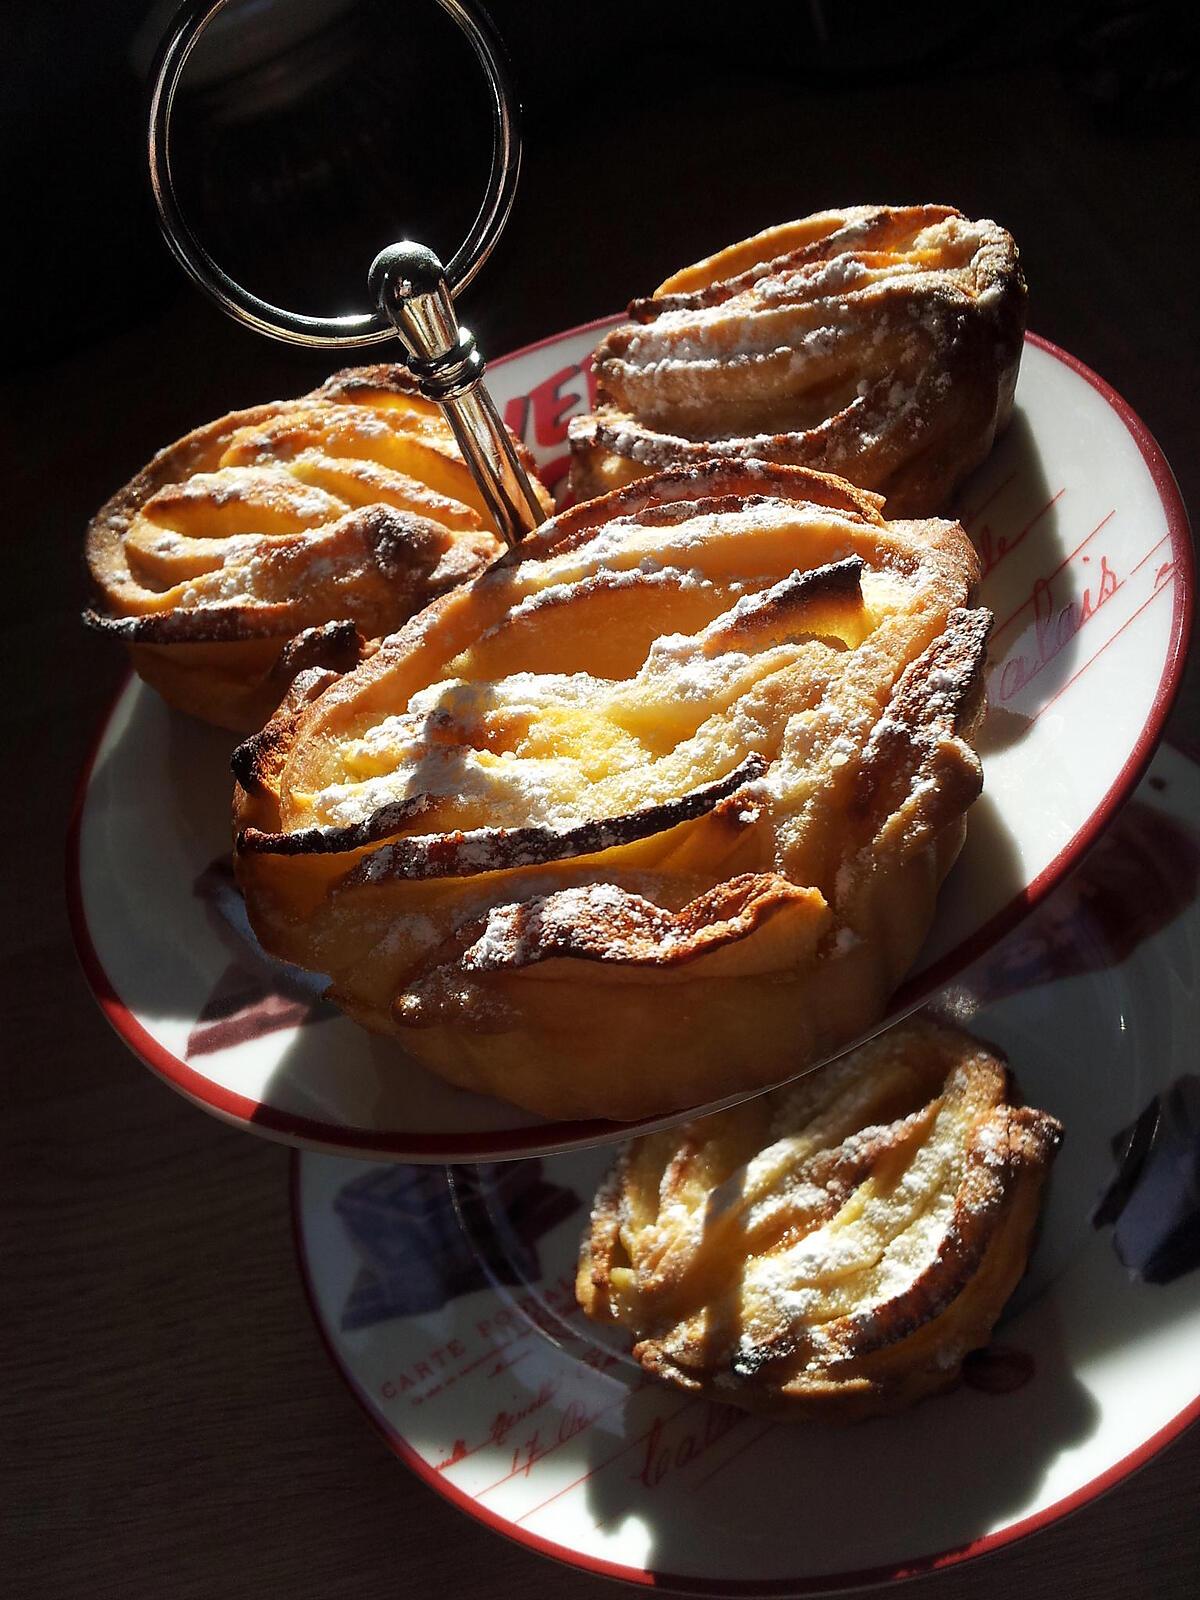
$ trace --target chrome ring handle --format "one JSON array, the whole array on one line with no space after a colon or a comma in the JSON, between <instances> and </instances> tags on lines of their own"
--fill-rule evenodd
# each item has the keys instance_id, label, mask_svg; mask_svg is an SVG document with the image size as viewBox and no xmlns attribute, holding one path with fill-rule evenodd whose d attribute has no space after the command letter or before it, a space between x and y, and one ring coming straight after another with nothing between
<instances>
[{"instance_id":1,"label":"chrome ring handle","mask_svg":"<svg viewBox=\"0 0 1200 1600\"><path fill-rule=\"evenodd\" d=\"M185 217L174 184L171 162L171 122L177 90L187 63L203 32L226 6L229 0L185 0L170 22L153 70L149 113L148 152L152 190L164 236L177 261L198 287L230 316L266 336L295 345L341 349L377 343L394 336L394 326L378 305L367 311L329 317L303 315L275 305L250 292L227 274L203 246ZM472 281L492 251L511 212L520 171L521 147L516 96L500 39L485 11L472 0L435 0L466 36L485 72L492 99L492 164L486 193L466 240L453 257L445 274L452 293L460 292Z\"/></svg>"},{"instance_id":2,"label":"chrome ring handle","mask_svg":"<svg viewBox=\"0 0 1200 1600\"><path fill-rule=\"evenodd\" d=\"M153 72L148 134L148 155L152 189L165 239L189 278L228 315L262 335L298 346L345 349L373 344L398 336L421 393L440 404L495 523L510 548L546 516L483 380L484 362L471 333L457 322L452 296L472 281L493 249L511 211L519 175L521 151L516 98L500 41L485 11L472 0L435 0L467 37L484 70L492 96L492 166L485 196L466 240L445 269L435 253L408 240L388 247L372 263L368 283L374 309L335 317L315 317L289 311L251 293L227 274L202 245L182 213L171 170L171 116L183 69L203 32L229 0L185 0L168 28Z\"/></svg>"}]
</instances>

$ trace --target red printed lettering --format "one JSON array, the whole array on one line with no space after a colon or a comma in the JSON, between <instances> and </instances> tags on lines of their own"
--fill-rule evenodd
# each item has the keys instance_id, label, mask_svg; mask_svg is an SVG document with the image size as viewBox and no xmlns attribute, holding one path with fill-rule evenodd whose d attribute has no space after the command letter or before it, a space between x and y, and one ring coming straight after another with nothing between
<instances>
[{"instance_id":1,"label":"red printed lettering","mask_svg":"<svg viewBox=\"0 0 1200 1600\"><path fill-rule=\"evenodd\" d=\"M672 1445L664 1443L665 1424L657 1417L646 1436L646 1447L640 1469L633 1475L648 1488L656 1488L670 1472L684 1469L705 1454L745 1419L745 1415L728 1407L708 1403L700 1430L687 1431Z\"/></svg>"},{"instance_id":2,"label":"red printed lettering","mask_svg":"<svg viewBox=\"0 0 1200 1600\"><path fill-rule=\"evenodd\" d=\"M1056 602L1051 581L1039 578L1035 583L1032 596L1034 639L1033 655L1014 653L993 670L993 679L998 674L998 691L995 698L1006 704L1029 685L1071 642L1092 617L1123 587L1123 582L1109 563L1106 555L1102 555L1098 572L1084 588L1080 596L1059 607Z\"/></svg>"},{"instance_id":3,"label":"red printed lettering","mask_svg":"<svg viewBox=\"0 0 1200 1600\"><path fill-rule=\"evenodd\" d=\"M516 396L508 401L504 409L503 420L510 431L519 440L526 440L529 414L529 396Z\"/></svg>"},{"instance_id":4,"label":"red printed lettering","mask_svg":"<svg viewBox=\"0 0 1200 1600\"><path fill-rule=\"evenodd\" d=\"M548 446L563 442L567 435L566 419L570 413L578 408L582 399L578 386L570 386L581 374L580 366L576 364L560 370L532 389L528 398L532 406L534 438L539 445Z\"/></svg>"}]
</instances>

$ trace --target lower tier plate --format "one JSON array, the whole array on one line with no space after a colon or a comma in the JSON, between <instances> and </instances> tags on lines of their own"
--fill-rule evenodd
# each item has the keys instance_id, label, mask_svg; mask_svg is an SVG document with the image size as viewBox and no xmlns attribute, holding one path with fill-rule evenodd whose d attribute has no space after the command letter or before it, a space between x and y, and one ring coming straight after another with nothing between
<instances>
[{"instance_id":1,"label":"lower tier plate","mask_svg":"<svg viewBox=\"0 0 1200 1600\"><path fill-rule=\"evenodd\" d=\"M1114 1188L1125 1132L1151 1104L1197 1103L1194 1050L1200 1017L1200 767L1167 749L1088 866L992 954L975 990L948 997L954 1016L1008 1053L1028 1102L1050 1109L1066 1125L1036 1253L989 1350L969 1359L966 1385L900 1416L840 1428L778 1425L653 1384L630 1362L622 1335L595 1328L574 1307L574 1258L593 1190L611 1155L592 1150L484 1167L376 1166L307 1152L294 1161L294 1204L299 1255L315 1318L333 1360L394 1451L437 1492L500 1533L585 1570L689 1592L807 1594L894 1579L969 1559L1045 1527L1120 1481L1200 1415L1196 1355L1200 1342L1200 1274L1196 1216L1171 1215L1172 1149ZM1097 1226L1096 1205L1108 1192L1110 1221ZM1173 1221L1177 1252L1162 1250Z\"/></svg>"}]
</instances>

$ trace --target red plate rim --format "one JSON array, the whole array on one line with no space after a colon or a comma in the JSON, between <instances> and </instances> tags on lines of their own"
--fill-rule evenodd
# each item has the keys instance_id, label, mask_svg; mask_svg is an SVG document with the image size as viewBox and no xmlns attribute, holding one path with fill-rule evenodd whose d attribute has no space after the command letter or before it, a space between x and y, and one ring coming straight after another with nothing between
<instances>
[{"instance_id":1,"label":"red plate rim","mask_svg":"<svg viewBox=\"0 0 1200 1600\"><path fill-rule=\"evenodd\" d=\"M114 987L94 945L84 910L80 861L82 819L97 754L133 673L127 673L98 727L78 778L66 840L65 880L68 915L77 955L102 1012L119 1036L152 1071L188 1099L231 1124L286 1143L335 1153L344 1152L404 1160L499 1159L614 1140L631 1134L645 1123L617 1124L599 1119L571 1120L496 1133L463 1133L451 1147L439 1134L389 1132L332 1123L275 1108L220 1086L169 1052L144 1027ZM1140 450L1162 504L1178 578L1174 586L1171 633L1162 674L1144 727L1133 750L1105 797L1080 830L1038 876L973 935L896 993L894 1011L901 1013L929 997L952 972L960 970L1018 924L1087 853L1140 780L1158 744L1181 678L1192 624L1194 565L1188 517L1174 475L1154 437L1126 401L1092 369L1045 338L1029 331L1025 341L1061 362L1093 387L1119 417ZM493 368L619 320L607 316L543 338L491 362Z\"/></svg>"},{"instance_id":2,"label":"red plate rim","mask_svg":"<svg viewBox=\"0 0 1200 1600\"><path fill-rule=\"evenodd\" d=\"M631 1566L578 1552L520 1527L485 1507L434 1470L375 1408L369 1396L344 1364L321 1315L309 1267L300 1202L301 1151L293 1149L289 1175L292 1236L300 1280L318 1336L334 1368L361 1409L394 1454L433 1491L468 1516L513 1542L569 1567L632 1584L684 1594L798 1597L842 1592L863 1587L903 1581L978 1559L1049 1527L1103 1496L1143 1467L1200 1418L1200 1394L1142 1444L1070 1494L1039 1511L963 1545L885 1565L808 1578L763 1580L711 1579Z\"/></svg>"}]
</instances>

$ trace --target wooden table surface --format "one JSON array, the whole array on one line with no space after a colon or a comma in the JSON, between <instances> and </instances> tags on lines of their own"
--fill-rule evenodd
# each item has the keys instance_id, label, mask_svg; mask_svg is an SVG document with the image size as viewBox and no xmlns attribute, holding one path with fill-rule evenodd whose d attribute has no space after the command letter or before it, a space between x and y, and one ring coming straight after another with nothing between
<instances>
[{"instance_id":1,"label":"wooden table surface","mask_svg":"<svg viewBox=\"0 0 1200 1600\"><path fill-rule=\"evenodd\" d=\"M357 1596L383 1593L605 1596L607 1581L560 1569L469 1522L407 1473L365 1421L321 1350L296 1273L289 1216L289 1152L206 1117L150 1075L107 1028L78 971L65 919L60 864L74 781L93 730L124 669L113 650L79 628L81 531L90 512L158 447L212 414L309 386L323 363L255 340L184 289L151 316L87 343L85 305L72 349L4 380L9 569L19 598L5 630L7 692L0 707L8 779L0 792L7 914L0 925L5 1034L0 1176L5 1298L0 1357L0 1585L17 1600L71 1596ZM1192 127L1104 133L1051 65L1031 64L944 84L818 92L734 77L703 100L670 81L653 102L629 95L601 119L581 107L569 130L532 147L515 221L468 309L486 350L495 353L615 308L677 265L769 222L849 199L943 199L1002 220L1019 236L1031 289L1031 325L1101 371L1145 419L1174 464L1192 508L1200 488L1195 387L1198 148ZM971 1566L913 1581L911 1598L1195 1596L1200 1566L1200 1430L1192 1430L1135 1477L1065 1522ZM1173 725L1195 737L1198 678L1192 672ZM1020 1448L1000 1437L979 1449Z\"/></svg>"}]
</instances>

